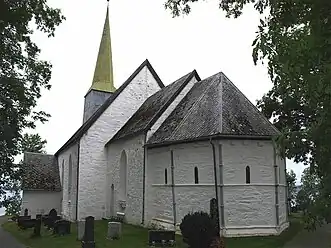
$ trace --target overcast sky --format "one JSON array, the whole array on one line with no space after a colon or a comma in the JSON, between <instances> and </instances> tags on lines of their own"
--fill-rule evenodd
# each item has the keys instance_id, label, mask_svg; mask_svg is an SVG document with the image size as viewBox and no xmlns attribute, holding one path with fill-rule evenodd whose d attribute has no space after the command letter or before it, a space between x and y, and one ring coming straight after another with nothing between
<instances>
[{"instance_id":1,"label":"overcast sky","mask_svg":"<svg viewBox=\"0 0 331 248\"><path fill-rule=\"evenodd\" d=\"M202 1L193 5L192 14L173 19L169 11L164 9L163 5L165 0L110 0L110 22L115 86L119 87L147 57L165 85L169 84L195 68L202 79L221 71L225 73L244 94L255 104L258 99L271 88L271 82L268 77L266 67L262 65L254 66L252 59L252 44L259 20L259 14L251 7L246 7L243 16L236 20L226 19L224 13L218 9L218 0ZM43 33L37 33L33 36L34 40L42 50L41 58L50 61L53 65L53 72L51 82L53 88L49 91L44 91L39 103L39 108L51 114L49 122L43 125L38 125L35 131L48 141L47 152L53 154L63 145L82 124L84 97L91 84L106 12L107 0L48 0L49 4L53 7L60 8L67 19L58 27L54 38L47 38ZM293 169L297 175L301 174L303 166L287 161L288 168Z\"/></svg>"}]
</instances>

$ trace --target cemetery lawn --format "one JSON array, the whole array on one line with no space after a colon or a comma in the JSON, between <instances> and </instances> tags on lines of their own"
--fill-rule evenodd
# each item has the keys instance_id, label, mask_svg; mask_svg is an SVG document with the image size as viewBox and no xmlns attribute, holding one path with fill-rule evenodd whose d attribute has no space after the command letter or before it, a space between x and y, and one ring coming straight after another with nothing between
<instances>
[{"instance_id":1,"label":"cemetery lawn","mask_svg":"<svg viewBox=\"0 0 331 248\"><path fill-rule=\"evenodd\" d=\"M52 232L47 231L43 226L41 232L42 238L29 238L33 231L33 229L23 230L19 230L15 222L7 222L3 224L3 228L12 234L17 240L31 248L59 248L57 247L66 248L81 248L81 243L76 240L77 234L76 225L72 224L71 228L72 234L67 236L57 237L52 236ZM147 248L148 230L140 227L129 225L123 225L122 238L119 240L110 241L106 239L107 227L107 221L95 221L95 232L96 246L99 248ZM279 236L261 237L233 238L226 238L226 248L281 248L288 241L292 238L302 229L302 225L300 222L300 218L296 217L291 217L291 226ZM181 236L177 236L177 243L176 247L183 248L188 248L182 241Z\"/></svg>"}]
</instances>

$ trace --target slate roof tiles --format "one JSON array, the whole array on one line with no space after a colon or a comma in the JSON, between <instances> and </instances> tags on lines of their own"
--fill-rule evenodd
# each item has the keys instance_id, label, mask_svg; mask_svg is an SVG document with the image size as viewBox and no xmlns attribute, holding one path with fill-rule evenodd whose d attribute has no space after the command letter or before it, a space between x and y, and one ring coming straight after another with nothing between
<instances>
[{"instance_id":1,"label":"slate roof tiles","mask_svg":"<svg viewBox=\"0 0 331 248\"><path fill-rule=\"evenodd\" d=\"M220 72L195 84L188 94L182 100L160 127L148 141L147 144L158 144L175 142L180 141L195 140L204 137L208 137L218 135L255 136L262 137L271 137L280 133L264 116L224 74Z\"/></svg>"},{"instance_id":2,"label":"slate roof tiles","mask_svg":"<svg viewBox=\"0 0 331 248\"><path fill-rule=\"evenodd\" d=\"M23 177L22 186L23 190L38 190L57 191L61 191L61 186L57 161L54 155L43 154L39 153L32 153L28 152L24 154L23 167Z\"/></svg>"}]
</instances>

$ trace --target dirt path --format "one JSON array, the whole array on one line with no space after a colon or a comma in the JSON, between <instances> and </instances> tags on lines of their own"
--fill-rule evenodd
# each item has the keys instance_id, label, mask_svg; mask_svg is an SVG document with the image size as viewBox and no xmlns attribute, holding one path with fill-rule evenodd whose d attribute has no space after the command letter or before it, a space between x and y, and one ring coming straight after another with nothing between
<instances>
[{"instance_id":1,"label":"dirt path","mask_svg":"<svg viewBox=\"0 0 331 248\"><path fill-rule=\"evenodd\" d=\"M320 227L318 227L316 231L312 232L309 232L305 230L301 232L285 245L283 248L330 248L331 246L331 224L325 224L324 226Z\"/></svg>"},{"instance_id":2,"label":"dirt path","mask_svg":"<svg viewBox=\"0 0 331 248\"><path fill-rule=\"evenodd\" d=\"M0 216L0 248L26 248L26 246L21 244L9 233L4 230L3 229L1 226L3 223L7 221L7 217Z\"/></svg>"}]
</instances>

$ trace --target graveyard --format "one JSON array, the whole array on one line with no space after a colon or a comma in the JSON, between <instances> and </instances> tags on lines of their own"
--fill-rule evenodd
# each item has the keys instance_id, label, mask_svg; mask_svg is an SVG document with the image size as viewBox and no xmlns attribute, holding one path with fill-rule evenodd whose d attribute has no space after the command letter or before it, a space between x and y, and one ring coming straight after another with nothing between
<instances>
[{"instance_id":1,"label":"graveyard","mask_svg":"<svg viewBox=\"0 0 331 248\"><path fill-rule=\"evenodd\" d=\"M83 229L79 230L79 223L72 223L62 219L57 215L56 211L51 212L47 215L37 215L33 219L26 213L22 216L14 218L3 224L3 228L14 236L19 241L30 248L53 248L57 247L66 248L77 248L81 247L88 248L92 247L105 248L129 248L133 247L137 248L150 247L154 247L155 244L148 244L151 239L155 239L158 235L158 231L154 231L153 238L149 229L122 223L121 220L115 220L110 223L120 223L121 229L119 236L113 239L109 239L109 226L110 220L99 220L95 221L93 217L87 217L84 223ZM292 215L290 227L279 236L235 238L226 238L226 248L242 248L240 247L253 248L265 247L272 248L281 247L301 230L302 226L300 221L300 217ZM167 244L156 244L156 247L173 247L186 248L187 246L182 240L182 236L169 232L168 237L175 237L175 241Z\"/></svg>"}]
</instances>

